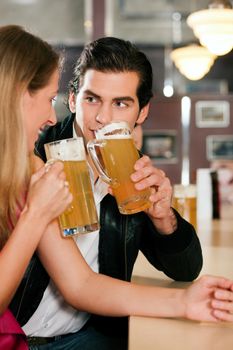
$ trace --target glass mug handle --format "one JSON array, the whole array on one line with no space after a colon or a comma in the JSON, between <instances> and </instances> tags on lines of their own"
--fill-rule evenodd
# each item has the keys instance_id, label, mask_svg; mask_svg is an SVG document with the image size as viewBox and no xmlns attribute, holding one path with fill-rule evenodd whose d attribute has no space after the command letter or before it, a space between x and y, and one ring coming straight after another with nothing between
<instances>
[{"instance_id":1,"label":"glass mug handle","mask_svg":"<svg viewBox=\"0 0 233 350\"><path fill-rule=\"evenodd\" d=\"M94 141L89 141L87 145L88 152L99 174L103 181L112 186L116 185L117 181L116 179L111 179L107 174L100 162L96 152L96 147L104 147L106 144L107 143L103 140L92 140Z\"/></svg>"}]
</instances>

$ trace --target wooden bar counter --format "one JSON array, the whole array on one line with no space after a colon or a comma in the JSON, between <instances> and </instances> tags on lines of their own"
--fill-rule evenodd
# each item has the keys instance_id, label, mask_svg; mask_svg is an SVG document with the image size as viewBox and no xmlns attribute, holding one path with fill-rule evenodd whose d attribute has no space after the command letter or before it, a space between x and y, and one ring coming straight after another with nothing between
<instances>
[{"instance_id":1,"label":"wooden bar counter","mask_svg":"<svg viewBox=\"0 0 233 350\"><path fill-rule=\"evenodd\" d=\"M233 350L233 323L209 323L195 322L182 319L173 319L141 317L130 317L129 326L129 350L204 350ZM199 222L197 230L202 246L204 263L200 276L204 274L221 275L233 279L233 206L225 208L221 220L215 220ZM154 285L168 287L185 287L189 283L174 282L163 274L152 267L147 261L142 254L140 254L135 265L132 280L137 283Z\"/></svg>"}]
</instances>

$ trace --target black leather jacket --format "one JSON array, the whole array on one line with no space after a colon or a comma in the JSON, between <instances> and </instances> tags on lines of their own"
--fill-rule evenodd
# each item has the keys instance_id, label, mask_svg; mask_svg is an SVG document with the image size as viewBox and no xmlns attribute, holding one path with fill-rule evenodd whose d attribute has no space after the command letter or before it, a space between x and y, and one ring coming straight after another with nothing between
<instances>
[{"instance_id":1,"label":"black leather jacket","mask_svg":"<svg viewBox=\"0 0 233 350\"><path fill-rule=\"evenodd\" d=\"M175 211L178 223L177 229L173 234L166 236L159 234L156 230L148 216L143 212L131 215L123 215L119 213L115 199L110 195L106 195L101 202L100 211L99 256L99 272L123 280L130 281L135 261L140 250L154 267L162 271L172 279L180 281L191 281L197 277L202 267L202 253L200 243L193 226L186 221ZM26 275L12 303L14 313L22 325L28 320L35 310L38 304L38 300L43 294L44 289L48 282L48 278L42 266L35 272L39 262L35 255ZM73 136L73 125L74 115L70 115L65 120L46 130L36 145L36 153L45 161L44 143L59 139L69 138ZM32 293L28 288L32 288Z\"/></svg>"}]
</instances>

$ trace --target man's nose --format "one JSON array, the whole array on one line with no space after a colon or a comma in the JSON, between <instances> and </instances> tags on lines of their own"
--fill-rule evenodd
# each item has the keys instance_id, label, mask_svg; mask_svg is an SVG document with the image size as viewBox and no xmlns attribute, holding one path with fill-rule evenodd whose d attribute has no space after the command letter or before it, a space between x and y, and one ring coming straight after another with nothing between
<instances>
[{"instance_id":1,"label":"man's nose","mask_svg":"<svg viewBox=\"0 0 233 350\"><path fill-rule=\"evenodd\" d=\"M111 121L112 119L112 111L111 107L106 105L102 105L98 111L98 113L96 117L96 121L104 125Z\"/></svg>"}]
</instances>

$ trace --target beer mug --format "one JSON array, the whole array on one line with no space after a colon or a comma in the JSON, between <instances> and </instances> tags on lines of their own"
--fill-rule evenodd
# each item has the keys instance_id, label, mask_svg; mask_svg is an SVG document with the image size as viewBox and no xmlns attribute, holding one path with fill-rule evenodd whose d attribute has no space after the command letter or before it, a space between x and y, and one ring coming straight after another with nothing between
<instances>
[{"instance_id":1,"label":"beer mug","mask_svg":"<svg viewBox=\"0 0 233 350\"><path fill-rule=\"evenodd\" d=\"M173 200L172 205L179 213L182 216L196 228L197 227L197 223L196 202L196 185L192 184L186 185L187 186L180 184L175 184L173 190Z\"/></svg>"},{"instance_id":2,"label":"beer mug","mask_svg":"<svg viewBox=\"0 0 233 350\"><path fill-rule=\"evenodd\" d=\"M149 188L144 190L136 190L134 182L130 179L130 175L135 172L134 167L135 163L139 158L139 154L135 146L128 123L121 121L113 121L96 131L96 139L88 142L87 147L88 151L99 174L103 181L107 182L111 187L117 202L120 213L125 214L133 214L144 210L150 207L151 203L149 199L151 193Z\"/></svg>"},{"instance_id":3,"label":"beer mug","mask_svg":"<svg viewBox=\"0 0 233 350\"><path fill-rule=\"evenodd\" d=\"M45 144L45 148L46 156L48 161L61 160L64 165L64 171L66 175L66 180L68 181L70 190L73 196L73 200L70 206L59 217L59 221L63 236L66 237L81 233L86 233L94 231L99 228L97 212L96 210L90 177L88 168L83 140L80 136L77 138L73 138L55 141L50 143Z\"/></svg>"}]
</instances>

